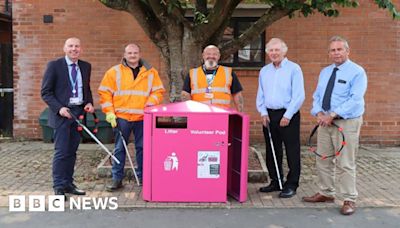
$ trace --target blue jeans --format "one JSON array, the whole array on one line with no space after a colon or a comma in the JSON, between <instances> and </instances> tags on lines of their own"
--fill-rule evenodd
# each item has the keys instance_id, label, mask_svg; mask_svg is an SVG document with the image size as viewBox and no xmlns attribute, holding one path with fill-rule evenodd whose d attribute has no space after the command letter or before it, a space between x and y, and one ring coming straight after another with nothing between
<instances>
[{"instance_id":1,"label":"blue jeans","mask_svg":"<svg viewBox=\"0 0 400 228\"><path fill-rule=\"evenodd\" d=\"M143 121L129 121L119 118L117 120L117 127L114 131L115 137L115 150L114 154L116 158L120 161L120 165L113 161L112 170L112 180L122 180L124 176L124 168L126 156L126 152L119 131L118 133L118 128L120 129L125 140L128 145L129 143L129 137L132 131L134 135L134 141L135 147L137 168L136 171L139 178L142 178L143 166Z\"/></svg>"}]
</instances>

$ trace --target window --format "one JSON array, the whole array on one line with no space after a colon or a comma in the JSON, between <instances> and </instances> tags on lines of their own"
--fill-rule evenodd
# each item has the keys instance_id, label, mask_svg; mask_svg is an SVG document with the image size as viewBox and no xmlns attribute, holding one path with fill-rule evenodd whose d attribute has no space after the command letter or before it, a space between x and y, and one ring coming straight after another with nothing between
<instances>
[{"instance_id":1,"label":"window","mask_svg":"<svg viewBox=\"0 0 400 228\"><path fill-rule=\"evenodd\" d=\"M244 48L233 54L227 59L226 59L221 62L225 65L235 67L261 67L265 65L265 31L257 37L257 38L247 45ZM223 40L230 40L239 36L254 22L258 19L256 18L232 18L229 26L225 29Z\"/></svg>"}]
</instances>

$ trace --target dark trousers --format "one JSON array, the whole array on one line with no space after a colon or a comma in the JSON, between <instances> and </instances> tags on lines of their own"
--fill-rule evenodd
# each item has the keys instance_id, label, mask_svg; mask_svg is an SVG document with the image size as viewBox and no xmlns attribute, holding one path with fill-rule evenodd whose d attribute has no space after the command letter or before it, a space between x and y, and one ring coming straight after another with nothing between
<instances>
[{"instance_id":1,"label":"dark trousers","mask_svg":"<svg viewBox=\"0 0 400 228\"><path fill-rule=\"evenodd\" d=\"M293 116L288 126L284 127L280 127L280 122L286 110L284 109L278 110L268 110L268 113L270 120L269 126L274 147L280 176L283 181L283 172L282 167L283 151L282 142L285 145L287 161L289 169L284 187L288 187L296 189L299 185L300 172L301 168L300 157L300 113L298 112ZM267 128L263 127L263 131L266 144L266 163L271 181L273 183L278 185L278 179L274 162L270 140Z\"/></svg>"},{"instance_id":2,"label":"dark trousers","mask_svg":"<svg viewBox=\"0 0 400 228\"><path fill-rule=\"evenodd\" d=\"M63 189L69 187L73 184L73 180L74 168L76 160L76 152L78 148L80 142L81 136L77 129L77 123L72 119L66 119L59 127L55 129L54 134L54 139L55 151L53 159L52 169L53 181L53 189ZM77 117L83 113L83 107L76 107L74 108L70 108L73 114Z\"/></svg>"},{"instance_id":3,"label":"dark trousers","mask_svg":"<svg viewBox=\"0 0 400 228\"><path fill-rule=\"evenodd\" d=\"M129 137L133 131L134 136L135 152L137 167L136 172L139 178L142 178L143 166L143 121L129 121L119 118L117 120L117 126L121 131L127 144L129 143ZM124 169L126 156L126 152L123 144L122 139L117 129L115 129L115 149L114 156L121 162L118 164L113 161L112 170L112 179L117 180L122 180L124 176Z\"/></svg>"}]
</instances>

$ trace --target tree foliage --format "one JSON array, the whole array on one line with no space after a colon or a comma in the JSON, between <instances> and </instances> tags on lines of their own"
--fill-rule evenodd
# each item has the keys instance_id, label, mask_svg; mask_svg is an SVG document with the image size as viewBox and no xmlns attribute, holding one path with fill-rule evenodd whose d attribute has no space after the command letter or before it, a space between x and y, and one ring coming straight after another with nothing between
<instances>
[{"instance_id":1,"label":"tree foliage","mask_svg":"<svg viewBox=\"0 0 400 228\"><path fill-rule=\"evenodd\" d=\"M329 17L338 17L340 7L358 7L359 1L355 0L249 0L261 4L265 10L261 16L238 37L230 40L222 40L224 32L229 23L234 11L242 1L238 0L217 0L210 2L204 0L98 0L109 8L128 12L134 17L160 51L169 70L171 102L178 100L183 77L187 72L189 68L199 63L201 49L208 44L217 44L220 48L223 59L236 52L249 43L260 34L269 26L278 20L286 16L293 17L297 15L306 17L315 13L320 13ZM373 0L379 8L387 9L394 18L399 19L400 15L391 0ZM192 11L193 17L187 17L187 11Z\"/></svg>"},{"instance_id":2,"label":"tree foliage","mask_svg":"<svg viewBox=\"0 0 400 228\"><path fill-rule=\"evenodd\" d=\"M281 18L286 16L293 17L297 13L304 16L308 16L317 12L330 17L337 17L339 13L338 7L357 7L360 1L354 0L256 0L260 4L265 4L269 6L265 11L263 15L237 39L229 41L225 43L221 43L223 32L234 10L241 2L240 0L217 0L213 2L212 7L207 7L208 1L204 0L184 1L186 0L98 0L105 5L113 9L126 11L132 14L139 22L149 36L157 46L161 47L163 44L162 40L168 36L164 27L166 23L175 22L172 24L178 24L185 27L195 35L200 43L215 43L220 46L225 56L232 54L245 45L254 37L259 34L268 26ZM379 8L387 9L393 17L399 19L400 14L391 0L373 0ZM185 18L185 12L192 9L194 18Z\"/></svg>"}]
</instances>

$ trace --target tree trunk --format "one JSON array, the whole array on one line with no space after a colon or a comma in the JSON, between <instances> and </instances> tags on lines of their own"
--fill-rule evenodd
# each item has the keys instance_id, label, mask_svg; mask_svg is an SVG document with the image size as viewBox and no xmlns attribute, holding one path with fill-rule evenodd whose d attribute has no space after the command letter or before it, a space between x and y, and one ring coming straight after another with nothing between
<instances>
[{"instance_id":1,"label":"tree trunk","mask_svg":"<svg viewBox=\"0 0 400 228\"><path fill-rule=\"evenodd\" d=\"M167 46L162 47L158 46L161 50L162 56L165 63L168 68L169 88L169 103L177 102L181 101L181 93L185 77L188 75L190 68L196 67L201 65L202 60L201 56L202 50L202 45L198 43L193 35L192 31L188 27L174 23L172 21L166 25L167 41Z\"/></svg>"}]
</instances>

